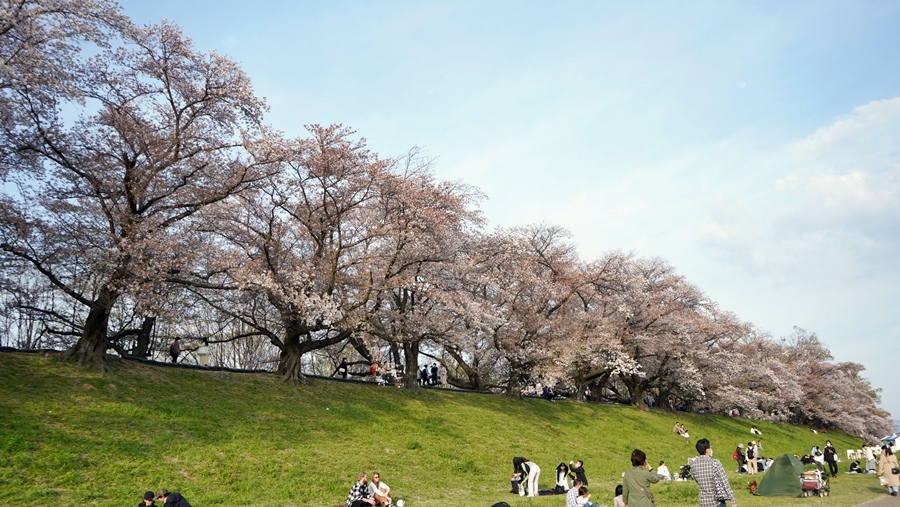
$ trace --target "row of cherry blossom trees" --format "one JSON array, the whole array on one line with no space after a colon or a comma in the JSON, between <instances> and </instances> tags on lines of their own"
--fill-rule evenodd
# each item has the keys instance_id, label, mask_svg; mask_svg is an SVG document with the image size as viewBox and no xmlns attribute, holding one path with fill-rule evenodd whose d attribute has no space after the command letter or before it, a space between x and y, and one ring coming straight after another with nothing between
<instances>
[{"instance_id":1,"label":"row of cherry blossom trees","mask_svg":"<svg viewBox=\"0 0 900 507\"><path fill-rule=\"evenodd\" d=\"M547 385L578 399L716 412L737 409L755 419L835 426L860 435L877 435L891 427L858 363L836 363L814 334L798 329L789 337L775 341L721 308L665 262L612 251L596 260L581 260L566 230L544 224L486 231L479 211L480 191L462 183L436 180L424 155L416 148L399 157L381 157L347 127L309 125L307 135L292 140L264 123L265 102L253 93L249 77L228 57L197 51L175 24L134 26L110 0L23 0L0 5L0 288L3 302L0 341L16 348L55 348L82 364L105 369L111 350L123 357L161 357L175 335L210 351L214 365L277 370L289 382L302 382L305 374L330 374L341 357L350 357L361 373L372 362L393 366L411 388L421 361L441 363L446 382L459 389L494 390L516 395Z\"/></svg>"}]
</instances>

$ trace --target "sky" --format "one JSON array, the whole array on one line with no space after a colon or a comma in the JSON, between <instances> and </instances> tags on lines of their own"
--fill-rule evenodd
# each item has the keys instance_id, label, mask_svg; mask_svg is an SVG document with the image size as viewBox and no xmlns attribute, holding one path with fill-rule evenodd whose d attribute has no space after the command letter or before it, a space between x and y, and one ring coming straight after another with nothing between
<instances>
[{"instance_id":1,"label":"sky","mask_svg":"<svg viewBox=\"0 0 900 507\"><path fill-rule=\"evenodd\" d=\"M881 407L900 420L900 390L895 389L900 329L900 99L900 1L679 2L354 0L350 1L123 0L124 12L139 24L173 21L194 41L196 49L228 55L240 64L271 108L266 121L291 137L306 136L304 125L340 123L353 128L382 157L400 156L415 145L425 150L439 179L461 181L479 188L488 198L480 205L490 228L546 223L567 228L584 261L615 250L664 259L722 307L776 338L788 337L796 326L815 333L837 360L864 364L863 376L881 391Z\"/></svg>"}]
</instances>

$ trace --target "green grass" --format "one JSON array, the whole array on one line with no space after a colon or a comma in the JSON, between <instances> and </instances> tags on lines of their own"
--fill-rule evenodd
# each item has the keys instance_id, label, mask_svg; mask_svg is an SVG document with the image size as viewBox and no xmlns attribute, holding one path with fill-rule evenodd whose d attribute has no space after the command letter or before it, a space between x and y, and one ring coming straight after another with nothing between
<instances>
[{"instance_id":1,"label":"green grass","mask_svg":"<svg viewBox=\"0 0 900 507\"><path fill-rule=\"evenodd\" d=\"M562 507L563 496L522 498L508 493L512 456L525 456L542 466L541 489L552 488L555 468L560 461L584 460L593 501L612 503L613 492L634 448L642 448L654 464L663 458L673 472L696 451L670 431L676 419L684 423L694 439L708 437L727 470L734 468L730 455L737 443L751 440L750 425L756 423L763 432L764 455L801 454L830 437L841 456L847 448L860 448L862 441L842 434L814 435L807 429L720 416L636 410L628 407L559 402L427 389L403 390L366 384L318 380L293 388L272 375L223 373L127 363L113 363L111 374L81 369L50 356L0 352L0 505L106 506L137 505L144 490L163 488L181 492L196 506L331 506L343 503L358 471L379 470L397 498L406 499L408 507L448 506L488 506L502 499L514 507ZM745 477L729 472L741 506L799 505L852 506L883 494L876 477L843 475L832 483L832 495L823 499L775 499L749 496ZM696 484L677 482L652 487L659 506L695 506Z\"/></svg>"}]
</instances>

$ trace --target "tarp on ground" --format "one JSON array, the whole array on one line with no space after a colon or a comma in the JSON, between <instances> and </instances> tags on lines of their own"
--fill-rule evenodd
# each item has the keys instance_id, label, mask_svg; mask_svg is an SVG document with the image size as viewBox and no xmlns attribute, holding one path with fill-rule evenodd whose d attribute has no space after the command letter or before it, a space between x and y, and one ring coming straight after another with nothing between
<instances>
[{"instance_id":1,"label":"tarp on ground","mask_svg":"<svg viewBox=\"0 0 900 507\"><path fill-rule=\"evenodd\" d=\"M756 494L763 496L780 496L799 497L802 493L802 484L799 477L806 471L804 466L794 455L784 454L774 460L774 461L758 484Z\"/></svg>"}]
</instances>

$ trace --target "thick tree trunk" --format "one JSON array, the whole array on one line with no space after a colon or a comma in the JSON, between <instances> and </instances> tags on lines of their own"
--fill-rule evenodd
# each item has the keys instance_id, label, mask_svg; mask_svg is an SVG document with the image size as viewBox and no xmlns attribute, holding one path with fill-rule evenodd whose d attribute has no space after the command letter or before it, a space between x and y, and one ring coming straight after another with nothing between
<instances>
[{"instance_id":1,"label":"thick tree trunk","mask_svg":"<svg viewBox=\"0 0 900 507\"><path fill-rule=\"evenodd\" d=\"M646 408L642 399L645 388L643 382L637 379L634 379L630 382L626 382L630 398L629 402L631 406L639 408Z\"/></svg>"},{"instance_id":2,"label":"thick tree trunk","mask_svg":"<svg viewBox=\"0 0 900 507\"><path fill-rule=\"evenodd\" d=\"M302 365L301 361L303 352L301 345L300 336L298 333L288 333L283 340L283 347L281 351L278 371L281 375L283 380L293 385L301 384L306 382L306 378L302 373L301 367Z\"/></svg>"},{"instance_id":3,"label":"thick tree trunk","mask_svg":"<svg viewBox=\"0 0 900 507\"><path fill-rule=\"evenodd\" d=\"M404 366L405 370L404 375L404 386L408 388L413 388L417 386L418 370L419 342L415 341L416 342L403 342L404 362Z\"/></svg>"},{"instance_id":4,"label":"thick tree trunk","mask_svg":"<svg viewBox=\"0 0 900 507\"><path fill-rule=\"evenodd\" d=\"M146 358L150 356L151 333L157 319L156 317L145 317L137 337L136 345L131 355L141 358Z\"/></svg>"},{"instance_id":5,"label":"thick tree trunk","mask_svg":"<svg viewBox=\"0 0 900 507\"><path fill-rule=\"evenodd\" d=\"M516 373L512 373L509 378L507 384L505 391L505 395L517 398L522 398L523 396L521 385L522 375ZM514 372L519 370L513 366L512 371Z\"/></svg>"},{"instance_id":6,"label":"thick tree trunk","mask_svg":"<svg viewBox=\"0 0 900 507\"><path fill-rule=\"evenodd\" d=\"M62 354L63 359L77 358L79 366L86 366L99 368L102 372L106 370L106 363L107 337L109 317L112 308L118 297L118 293L104 286L100 291L97 299L91 304L89 312L85 322L83 332L77 343Z\"/></svg>"},{"instance_id":7,"label":"thick tree trunk","mask_svg":"<svg viewBox=\"0 0 900 507\"><path fill-rule=\"evenodd\" d=\"M307 379L302 373L302 356L309 352L323 348L352 337L351 331L340 331L321 339L313 339L313 331L299 320L287 319L283 322L285 326L285 335L282 341L278 371L282 376L283 380L294 385L306 383Z\"/></svg>"}]
</instances>

